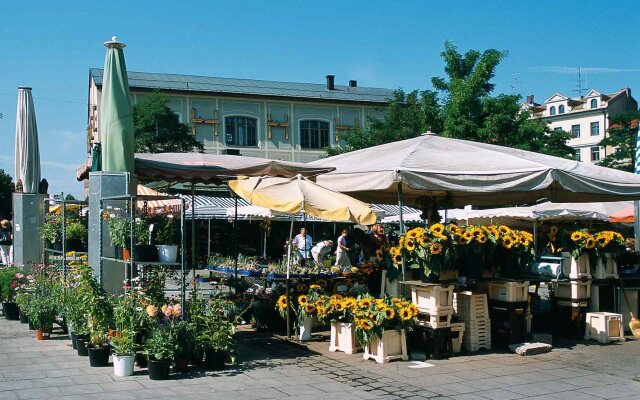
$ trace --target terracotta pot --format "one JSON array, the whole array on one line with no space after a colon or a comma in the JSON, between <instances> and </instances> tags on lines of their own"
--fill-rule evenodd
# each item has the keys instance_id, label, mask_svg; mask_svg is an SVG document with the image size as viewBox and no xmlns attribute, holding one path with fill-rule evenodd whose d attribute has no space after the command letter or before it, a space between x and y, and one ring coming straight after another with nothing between
<instances>
[{"instance_id":1,"label":"terracotta pot","mask_svg":"<svg viewBox=\"0 0 640 400\"><path fill-rule=\"evenodd\" d=\"M122 251L122 259L125 260L130 260L131 256L131 252L130 249L128 249L124 248Z\"/></svg>"},{"instance_id":2,"label":"terracotta pot","mask_svg":"<svg viewBox=\"0 0 640 400\"><path fill-rule=\"evenodd\" d=\"M36 339L39 340L46 340L50 339L50 337L52 329L50 328L46 328L48 329L36 329Z\"/></svg>"}]
</instances>

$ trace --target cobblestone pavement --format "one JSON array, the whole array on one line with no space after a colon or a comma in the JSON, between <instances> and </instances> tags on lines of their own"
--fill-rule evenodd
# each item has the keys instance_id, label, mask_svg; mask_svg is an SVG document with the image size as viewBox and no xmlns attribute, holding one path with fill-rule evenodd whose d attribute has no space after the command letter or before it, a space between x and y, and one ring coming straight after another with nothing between
<instances>
[{"instance_id":1,"label":"cobblestone pavement","mask_svg":"<svg viewBox=\"0 0 640 400\"><path fill-rule=\"evenodd\" d=\"M218 373L198 371L174 376L168 381L150 381L145 370L139 369L133 377L119 378L114 376L111 368L90 368L87 357L78 357L65 336L56 333L50 341L37 341L25 324L0 319L0 399L66 398L91 399L139 399L143 398L220 399L230 400L284 398L292 397L298 400L335 398L340 399L521 399L640 399L640 382L632 380L640 373L640 341L628 341L623 344L602 345L594 344L570 344L543 355L525 357L504 353L478 353L422 363L416 362L394 362L384 365L362 360L362 354L329 353L327 341L312 342L304 346L286 342L263 334L244 332L239 334L240 360L238 365Z\"/></svg>"}]
</instances>

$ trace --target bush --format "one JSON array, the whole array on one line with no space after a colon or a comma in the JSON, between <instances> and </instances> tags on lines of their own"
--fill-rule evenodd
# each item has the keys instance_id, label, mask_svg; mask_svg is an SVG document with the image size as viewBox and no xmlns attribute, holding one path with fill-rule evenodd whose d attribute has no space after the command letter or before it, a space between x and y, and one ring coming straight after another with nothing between
<instances>
[{"instance_id":1,"label":"bush","mask_svg":"<svg viewBox=\"0 0 640 400\"><path fill-rule=\"evenodd\" d=\"M14 283L12 283L16 281L16 274L21 272L20 268L14 267L8 268L0 269L0 300L3 302L13 302L15 298L15 290Z\"/></svg>"},{"instance_id":2,"label":"bush","mask_svg":"<svg viewBox=\"0 0 640 400\"><path fill-rule=\"evenodd\" d=\"M75 240L80 241L86 244L88 237L88 229L86 225L82 220L78 219L73 219L66 223L65 230L66 240Z\"/></svg>"},{"instance_id":3,"label":"bush","mask_svg":"<svg viewBox=\"0 0 640 400\"><path fill-rule=\"evenodd\" d=\"M61 218L59 215L51 214L46 216L45 221L41 229L41 235L43 239L47 242L52 243L58 242L61 238L62 234L62 227Z\"/></svg>"}]
</instances>

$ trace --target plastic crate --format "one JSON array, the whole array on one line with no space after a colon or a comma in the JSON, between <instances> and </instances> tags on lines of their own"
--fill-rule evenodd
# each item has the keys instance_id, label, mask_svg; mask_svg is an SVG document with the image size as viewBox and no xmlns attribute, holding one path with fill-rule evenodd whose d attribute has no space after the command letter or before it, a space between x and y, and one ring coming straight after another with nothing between
<instances>
[{"instance_id":1,"label":"plastic crate","mask_svg":"<svg viewBox=\"0 0 640 400\"><path fill-rule=\"evenodd\" d=\"M522 282L490 282L488 285L488 289L489 299L493 300L511 302L519 302L526 301L528 296L528 291L529 281Z\"/></svg>"},{"instance_id":2,"label":"plastic crate","mask_svg":"<svg viewBox=\"0 0 640 400\"><path fill-rule=\"evenodd\" d=\"M617 266L614 256L610 253L606 253L602 256L598 257L596 265L594 279L618 279Z\"/></svg>"},{"instance_id":3,"label":"plastic crate","mask_svg":"<svg viewBox=\"0 0 640 400\"><path fill-rule=\"evenodd\" d=\"M532 314L527 314L525 317L526 327L526 331L527 335L531 334L532 328Z\"/></svg>"},{"instance_id":4,"label":"plastic crate","mask_svg":"<svg viewBox=\"0 0 640 400\"><path fill-rule=\"evenodd\" d=\"M453 314L453 307L441 307L438 311L424 312L420 311L417 316L418 322L427 325L432 328L442 328L449 327L450 325Z\"/></svg>"},{"instance_id":5,"label":"plastic crate","mask_svg":"<svg viewBox=\"0 0 640 400\"><path fill-rule=\"evenodd\" d=\"M590 312L586 314L585 329L585 334L584 339L587 340L594 339L601 343L608 343L612 341L623 341L625 340L622 322L622 315L608 312Z\"/></svg>"},{"instance_id":6,"label":"plastic crate","mask_svg":"<svg viewBox=\"0 0 640 400\"><path fill-rule=\"evenodd\" d=\"M438 359L444 359L449 357L453 354L452 345L452 333L450 327L442 328L433 328L417 325L409 334L409 339L408 339L410 351L416 351L424 352L427 358Z\"/></svg>"},{"instance_id":7,"label":"plastic crate","mask_svg":"<svg viewBox=\"0 0 640 400\"><path fill-rule=\"evenodd\" d=\"M491 328L493 344L501 344L499 345L519 343L525 341L527 330L526 319L528 302L517 302L491 301L489 307L492 324Z\"/></svg>"},{"instance_id":8,"label":"plastic crate","mask_svg":"<svg viewBox=\"0 0 640 400\"><path fill-rule=\"evenodd\" d=\"M556 298L577 300L588 299L591 297L591 282L570 281L572 282L553 282L554 295Z\"/></svg>"},{"instance_id":9,"label":"plastic crate","mask_svg":"<svg viewBox=\"0 0 640 400\"><path fill-rule=\"evenodd\" d=\"M373 359L378 363L386 363L393 360L399 359L405 361L409 360L408 359L406 333L405 329L399 330L388 329L382 332L382 338L380 338L376 335L373 335L372 339L368 346L365 345L363 357L364 360Z\"/></svg>"},{"instance_id":10,"label":"plastic crate","mask_svg":"<svg viewBox=\"0 0 640 400\"><path fill-rule=\"evenodd\" d=\"M586 323L586 315L588 311L588 302L575 302L563 300L555 300L553 310L551 315L552 325L552 332L555 337L560 337L574 339L582 339L584 335ZM574 306L574 304L579 304L578 306Z\"/></svg>"},{"instance_id":11,"label":"plastic crate","mask_svg":"<svg viewBox=\"0 0 640 400\"><path fill-rule=\"evenodd\" d=\"M487 318L489 315L487 298L486 294L480 293L475 293L468 291L463 292L455 292L453 301L455 314L462 320L474 320L480 318Z\"/></svg>"},{"instance_id":12,"label":"plastic crate","mask_svg":"<svg viewBox=\"0 0 640 400\"><path fill-rule=\"evenodd\" d=\"M571 279L580 279L582 278L591 279L591 272L589 256L588 254L583 254L576 260L571 254L567 252L562 253L563 258L562 269L563 275Z\"/></svg>"},{"instance_id":13,"label":"plastic crate","mask_svg":"<svg viewBox=\"0 0 640 400\"><path fill-rule=\"evenodd\" d=\"M450 326L451 331L452 349L454 354L460 353L465 330L465 323L451 323L451 328Z\"/></svg>"},{"instance_id":14,"label":"plastic crate","mask_svg":"<svg viewBox=\"0 0 640 400\"><path fill-rule=\"evenodd\" d=\"M462 342L462 346L465 350L473 352L477 351L481 349L491 350L491 319L486 318L482 319L467 321L465 323L465 330Z\"/></svg>"},{"instance_id":15,"label":"plastic crate","mask_svg":"<svg viewBox=\"0 0 640 400\"><path fill-rule=\"evenodd\" d=\"M417 306L419 310L427 312L432 311L437 311L444 307L452 307L453 303L453 285L441 286L443 285L429 285L425 286L419 285L411 285L412 302Z\"/></svg>"}]
</instances>

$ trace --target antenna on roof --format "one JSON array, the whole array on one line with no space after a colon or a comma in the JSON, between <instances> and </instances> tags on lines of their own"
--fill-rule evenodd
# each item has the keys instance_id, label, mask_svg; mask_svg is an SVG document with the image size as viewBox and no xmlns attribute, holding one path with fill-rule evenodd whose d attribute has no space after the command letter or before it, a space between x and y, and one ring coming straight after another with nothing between
<instances>
[{"instance_id":1,"label":"antenna on roof","mask_svg":"<svg viewBox=\"0 0 640 400\"><path fill-rule=\"evenodd\" d=\"M573 92L577 92L579 97L582 98L583 96L583 91L587 90L583 87L583 85L582 72L580 67L577 67L577 80L576 78L577 89L573 90Z\"/></svg>"}]
</instances>

